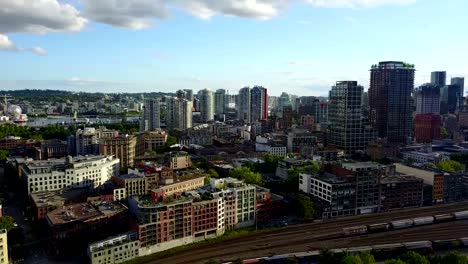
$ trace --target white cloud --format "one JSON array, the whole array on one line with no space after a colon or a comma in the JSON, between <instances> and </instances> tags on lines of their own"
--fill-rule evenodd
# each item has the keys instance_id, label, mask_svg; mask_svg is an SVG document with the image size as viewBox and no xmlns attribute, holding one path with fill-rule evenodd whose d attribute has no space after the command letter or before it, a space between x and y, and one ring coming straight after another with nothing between
<instances>
[{"instance_id":1,"label":"white cloud","mask_svg":"<svg viewBox=\"0 0 468 264\"><path fill-rule=\"evenodd\" d=\"M9 38L8 36L1 34L0 35L0 51L15 52L20 52L27 51L32 52L38 55L46 55L47 51L40 47L26 48L19 47L14 44Z\"/></svg>"},{"instance_id":2,"label":"white cloud","mask_svg":"<svg viewBox=\"0 0 468 264\"><path fill-rule=\"evenodd\" d=\"M122 27L134 29L141 29L149 27L152 25L154 19L160 18L158 19L166 18L168 15L166 1L164 0L82 0L84 7L84 12L87 17L95 21L119 27Z\"/></svg>"},{"instance_id":3,"label":"white cloud","mask_svg":"<svg viewBox=\"0 0 468 264\"><path fill-rule=\"evenodd\" d=\"M65 4L61 3L57 0L0 0L0 33L22 32L40 34L52 32L75 31L83 30L88 20L81 16L78 10L70 4Z\"/></svg>"},{"instance_id":4,"label":"white cloud","mask_svg":"<svg viewBox=\"0 0 468 264\"><path fill-rule=\"evenodd\" d=\"M58 0L0 0L0 51L20 52L27 51L40 55L46 55L47 51L41 47L24 48L16 45L12 42L6 34L9 33L26 33L43 34L53 32L71 32L83 30L88 20L81 16L76 8L69 4L60 3Z\"/></svg>"},{"instance_id":5,"label":"white cloud","mask_svg":"<svg viewBox=\"0 0 468 264\"><path fill-rule=\"evenodd\" d=\"M38 55L47 55L48 52L42 48L40 47L34 47L30 49L32 52Z\"/></svg>"},{"instance_id":6,"label":"white cloud","mask_svg":"<svg viewBox=\"0 0 468 264\"><path fill-rule=\"evenodd\" d=\"M280 10L287 6L288 0L193 0L189 1L185 0L176 0L175 2L178 7L187 11L193 15L204 19L208 19L216 15L225 15L249 18L264 20L273 18L279 14Z\"/></svg>"}]
</instances>

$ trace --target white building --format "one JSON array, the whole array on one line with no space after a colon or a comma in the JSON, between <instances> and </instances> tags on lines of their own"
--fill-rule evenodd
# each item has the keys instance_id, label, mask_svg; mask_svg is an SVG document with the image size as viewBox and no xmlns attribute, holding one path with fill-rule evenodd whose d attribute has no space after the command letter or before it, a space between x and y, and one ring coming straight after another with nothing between
<instances>
[{"instance_id":1,"label":"white building","mask_svg":"<svg viewBox=\"0 0 468 264\"><path fill-rule=\"evenodd\" d=\"M169 129L185 130L192 127L192 116L193 102L188 100L174 97L173 97L168 100L168 106L167 125Z\"/></svg>"},{"instance_id":2,"label":"white building","mask_svg":"<svg viewBox=\"0 0 468 264\"><path fill-rule=\"evenodd\" d=\"M83 157L81 156L73 158L69 156L65 158L46 160L47 161L38 160L25 162L21 169L28 192L28 194L40 192L44 192L83 188L96 188L102 185L106 182L110 180L112 176L119 175L120 169L120 160L111 156L95 156Z\"/></svg>"},{"instance_id":3,"label":"white building","mask_svg":"<svg viewBox=\"0 0 468 264\"><path fill-rule=\"evenodd\" d=\"M272 155L277 156L283 156L283 157L287 155L287 147L281 145L275 144L271 142L266 138L257 135L256 140L256 152L266 152Z\"/></svg>"},{"instance_id":4,"label":"white building","mask_svg":"<svg viewBox=\"0 0 468 264\"><path fill-rule=\"evenodd\" d=\"M443 161L448 160L449 160L449 156L448 155L444 155L444 153L434 152L428 152L412 151L408 151L406 152L401 152L401 154L404 160L407 160L415 162L424 164L431 163L437 164Z\"/></svg>"},{"instance_id":5,"label":"white building","mask_svg":"<svg viewBox=\"0 0 468 264\"><path fill-rule=\"evenodd\" d=\"M200 90L198 94L199 102L200 107L199 108L200 113L202 122L206 122L214 120L214 97L213 92L207 89L203 89L205 90Z\"/></svg>"},{"instance_id":6,"label":"white building","mask_svg":"<svg viewBox=\"0 0 468 264\"><path fill-rule=\"evenodd\" d=\"M92 264L97 264L110 263L108 264L121 263L126 262L139 256L139 247L138 234L135 232L132 232L118 236L113 237L97 242L90 244L88 248L88 255Z\"/></svg>"},{"instance_id":7,"label":"white building","mask_svg":"<svg viewBox=\"0 0 468 264\"><path fill-rule=\"evenodd\" d=\"M210 184L213 189L218 189L221 191L213 193L214 198L222 197L225 204L225 212L224 216L225 220L225 228L228 230L236 228L240 228L254 225L256 216L255 210L256 190L255 186L246 184L242 181L234 178L225 178L221 179L211 179Z\"/></svg>"},{"instance_id":8,"label":"white building","mask_svg":"<svg viewBox=\"0 0 468 264\"><path fill-rule=\"evenodd\" d=\"M150 130L153 131L160 129L160 100L161 99L158 98L154 99L145 99L144 102L144 106L143 117L141 121L140 127L140 131L142 132Z\"/></svg>"}]
</instances>

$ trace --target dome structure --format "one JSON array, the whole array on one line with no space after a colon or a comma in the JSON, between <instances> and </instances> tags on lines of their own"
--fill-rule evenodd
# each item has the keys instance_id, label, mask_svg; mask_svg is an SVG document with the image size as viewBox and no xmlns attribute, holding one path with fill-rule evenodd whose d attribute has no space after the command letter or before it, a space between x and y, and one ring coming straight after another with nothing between
<instances>
[{"instance_id":1,"label":"dome structure","mask_svg":"<svg viewBox=\"0 0 468 264\"><path fill-rule=\"evenodd\" d=\"M8 108L8 113L12 115L20 115L22 114L22 110L19 106L15 105L10 105Z\"/></svg>"}]
</instances>

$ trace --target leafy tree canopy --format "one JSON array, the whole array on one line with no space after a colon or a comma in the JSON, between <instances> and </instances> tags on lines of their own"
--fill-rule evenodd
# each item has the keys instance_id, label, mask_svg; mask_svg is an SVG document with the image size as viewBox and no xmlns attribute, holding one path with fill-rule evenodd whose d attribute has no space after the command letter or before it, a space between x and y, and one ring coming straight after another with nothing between
<instances>
[{"instance_id":1,"label":"leafy tree canopy","mask_svg":"<svg viewBox=\"0 0 468 264\"><path fill-rule=\"evenodd\" d=\"M229 176L243 181L248 184L253 184L262 185L263 183L261 175L258 173L252 172L252 170L246 167L240 167L232 170L230 172Z\"/></svg>"}]
</instances>

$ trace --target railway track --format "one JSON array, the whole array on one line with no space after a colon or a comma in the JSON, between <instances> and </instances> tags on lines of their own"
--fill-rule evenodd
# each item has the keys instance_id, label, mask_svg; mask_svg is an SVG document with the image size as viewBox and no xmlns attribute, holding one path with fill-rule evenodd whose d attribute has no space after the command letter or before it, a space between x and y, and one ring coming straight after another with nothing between
<instances>
[{"instance_id":1,"label":"railway track","mask_svg":"<svg viewBox=\"0 0 468 264\"><path fill-rule=\"evenodd\" d=\"M167 257L149 262L154 264L165 263L204 263L207 259L231 260L240 257L255 257L264 254L278 254L278 252L295 252L299 248L303 249L330 247L329 245L340 245L345 242L355 240L341 239L338 241L328 240L322 241L318 241L320 237L333 232L337 232L345 227L385 222L401 219L440 214L450 213L468 209L468 203L461 203L448 205L390 212L365 216L351 217L334 220L325 221L321 223L315 223L299 225L268 232L250 235L225 241L221 243L203 247L196 247L184 252L180 252L176 255ZM389 232L387 234L393 233L408 232L408 230L404 230ZM370 237L374 237L376 233L363 238L365 242ZM462 227L453 231L462 232ZM445 229L446 224L439 224L433 226L444 226ZM460 225L451 223L456 228ZM414 229L428 228L427 227L413 228Z\"/></svg>"}]
</instances>

